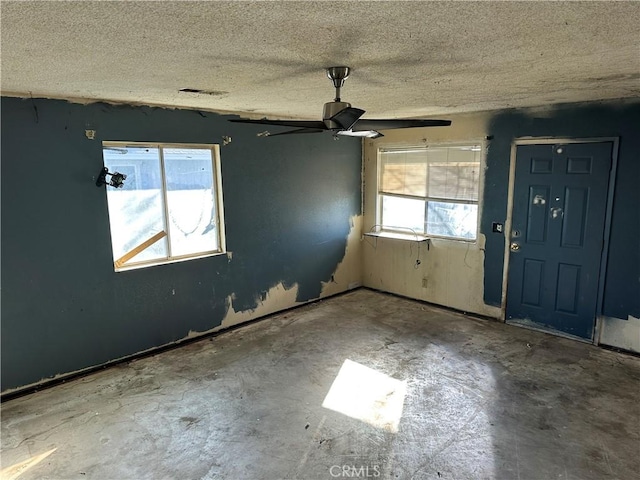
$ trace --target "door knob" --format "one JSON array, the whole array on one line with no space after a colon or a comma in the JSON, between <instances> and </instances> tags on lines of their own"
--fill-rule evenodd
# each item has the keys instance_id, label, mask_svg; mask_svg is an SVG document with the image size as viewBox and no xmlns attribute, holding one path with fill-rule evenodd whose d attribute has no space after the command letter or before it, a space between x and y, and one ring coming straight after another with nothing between
<instances>
[{"instance_id":1,"label":"door knob","mask_svg":"<svg viewBox=\"0 0 640 480\"><path fill-rule=\"evenodd\" d=\"M516 242L512 242L510 245L510 250L514 252L516 252L520 250L520 244Z\"/></svg>"}]
</instances>

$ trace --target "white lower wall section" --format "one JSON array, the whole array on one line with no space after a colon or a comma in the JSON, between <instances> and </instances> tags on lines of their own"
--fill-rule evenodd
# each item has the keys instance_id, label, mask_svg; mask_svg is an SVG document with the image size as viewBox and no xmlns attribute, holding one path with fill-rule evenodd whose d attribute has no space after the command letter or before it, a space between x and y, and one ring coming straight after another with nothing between
<instances>
[{"instance_id":1,"label":"white lower wall section","mask_svg":"<svg viewBox=\"0 0 640 480\"><path fill-rule=\"evenodd\" d=\"M630 316L627 320L610 317L603 317L599 343L606 345L611 346L638 353L640 353L640 318Z\"/></svg>"},{"instance_id":2,"label":"white lower wall section","mask_svg":"<svg viewBox=\"0 0 640 480\"><path fill-rule=\"evenodd\" d=\"M428 242L422 242L365 236L363 240L363 282L365 286L473 313L499 318L501 314L501 308L485 305L483 299L483 267L484 257L482 247L485 238L480 238L478 243L473 243L433 239Z\"/></svg>"}]
</instances>

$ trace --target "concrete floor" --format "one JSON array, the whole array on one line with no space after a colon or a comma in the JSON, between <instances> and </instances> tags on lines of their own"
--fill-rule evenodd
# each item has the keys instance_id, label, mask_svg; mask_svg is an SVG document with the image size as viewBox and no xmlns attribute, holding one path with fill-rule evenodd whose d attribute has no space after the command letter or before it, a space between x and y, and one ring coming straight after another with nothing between
<instances>
[{"instance_id":1,"label":"concrete floor","mask_svg":"<svg viewBox=\"0 0 640 480\"><path fill-rule=\"evenodd\" d=\"M2 404L2 478L39 479L319 479L342 478L458 479L632 479L640 476L640 359L573 341L486 320L477 320L412 301L363 289L274 316L258 323L149 358L142 359Z\"/></svg>"}]
</instances>

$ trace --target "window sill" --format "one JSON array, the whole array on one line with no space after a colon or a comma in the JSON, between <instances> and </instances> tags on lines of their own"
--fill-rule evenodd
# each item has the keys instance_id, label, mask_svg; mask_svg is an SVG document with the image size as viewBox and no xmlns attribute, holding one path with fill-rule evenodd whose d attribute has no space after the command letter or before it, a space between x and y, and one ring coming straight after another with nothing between
<instances>
[{"instance_id":1,"label":"window sill","mask_svg":"<svg viewBox=\"0 0 640 480\"><path fill-rule=\"evenodd\" d=\"M172 264L211 257L225 255L229 256L225 250L220 252L209 252L201 254L176 257L169 259L164 259L152 260L144 262L132 263L118 267L114 266L114 271L117 273L141 269L157 266Z\"/></svg>"},{"instance_id":2,"label":"window sill","mask_svg":"<svg viewBox=\"0 0 640 480\"><path fill-rule=\"evenodd\" d=\"M366 236L380 238L399 240L406 241L410 241L419 243L422 242L430 242L431 238L420 235L396 232L381 231L379 232L368 232L363 234Z\"/></svg>"}]
</instances>

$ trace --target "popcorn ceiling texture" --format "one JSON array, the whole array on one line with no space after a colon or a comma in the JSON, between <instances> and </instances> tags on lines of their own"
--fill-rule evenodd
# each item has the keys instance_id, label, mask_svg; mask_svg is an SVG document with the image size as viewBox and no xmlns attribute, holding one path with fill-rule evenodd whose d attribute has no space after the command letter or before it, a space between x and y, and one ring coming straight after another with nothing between
<instances>
[{"instance_id":1,"label":"popcorn ceiling texture","mask_svg":"<svg viewBox=\"0 0 640 480\"><path fill-rule=\"evenodd\" d=\"M348 65L354 69L342 92L342 99L368 111L365 117L416 117L442 114L640 96L640 2L126 2L2 2L2 95L98 100L168 106L286 118L321 118L322 104L333 99L333 89L322 68L333 65ZM209 95L179 92L183 88L207 90Z\"/></svg>"}]
</instances>

